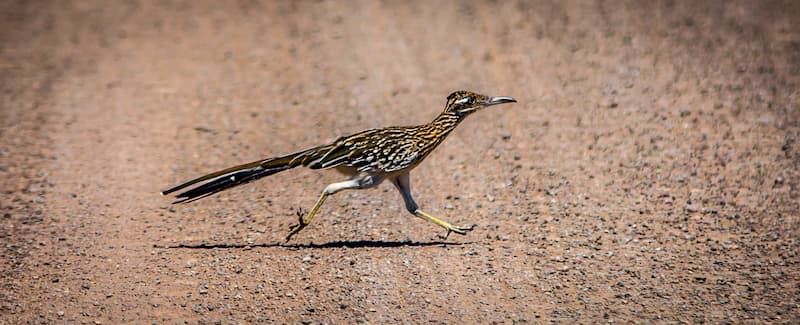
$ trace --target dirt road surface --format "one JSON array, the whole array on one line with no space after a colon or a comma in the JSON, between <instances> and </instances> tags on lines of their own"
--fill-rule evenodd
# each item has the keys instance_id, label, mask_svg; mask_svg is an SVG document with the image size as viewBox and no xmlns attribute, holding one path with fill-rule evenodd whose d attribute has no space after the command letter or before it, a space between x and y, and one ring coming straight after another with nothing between
<instances>
[{"instance_id":1,"label":"dirt road surface","mask_svg":"<svg viewBox=\"0 0 800 325\"><path fill-rule=\"evenodd\" d=\"M2 1L0 15L0 323L357 323L542 323L546 322L617 323L795 323L800 317L800 171L800 4L796 1L593 1L557 2L245 1ZM431 213L458 224L477 225L469 235L438 239L439 228L407 214L399 195L388 183L371 190L340 193L328 200L317 219L286 246L282 242L299 209L310 209L324 185L342 179L336 172L295 169L188 205L172 205L158 190L220 168L317 145L365 128L426 123L439 113L449 92L460 89L516 97L519 103L489 108L470 117L411 175L417 201Z\"/></svg>"}]
</instances>

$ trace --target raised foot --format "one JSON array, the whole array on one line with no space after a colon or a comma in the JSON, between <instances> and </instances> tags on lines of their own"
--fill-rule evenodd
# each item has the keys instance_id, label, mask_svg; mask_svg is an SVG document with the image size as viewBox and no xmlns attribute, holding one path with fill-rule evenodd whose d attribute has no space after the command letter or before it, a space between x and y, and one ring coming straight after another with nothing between
<instances>
[{"instance_id":1,"label":"raised foot","mask_svg":"<svg viewBox=\"0 0 800 325\"><path fill-rule=\"evenodd\" d=\"M309 224L304 218L305 213L304 213L302 209L298 210L297 215L299 220L298 224L292 225L290 227L290 233L288 234L286 238L286 242L290 241L292 237L298 233Z\"/></svg>"},{"instance_id":2,"label":"raised foot","mask_svg":"<svg viewBox=\"0 0 800 325\"><path fill-rule=\"evenodd\" d=\"M472 225L468 227L449 225L444 227L447 231L445 235L438 235L439 238L443 239L447 239L449 236L451 232L453 232L461 235L465 235L470 231L474 229L475 225Z\"/></svg>"}]
</instances>

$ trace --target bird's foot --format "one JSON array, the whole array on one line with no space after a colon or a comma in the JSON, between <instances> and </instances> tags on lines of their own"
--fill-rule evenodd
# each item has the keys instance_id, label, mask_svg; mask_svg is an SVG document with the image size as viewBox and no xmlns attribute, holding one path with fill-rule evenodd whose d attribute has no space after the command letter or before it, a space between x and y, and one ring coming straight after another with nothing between
<instances>
[{"instance_id":1,"label":"bird's foot","mask_svg":"<svg viewBox=\"0 0 800 325\"><path fill-rule=\"evenodd\" d=\"M475 225L472 225L468 227L460 226L448 225L444 227L447 231L445 235L438 235L439 238L443 239L443 240L448 238L451 232L453 232L461 235L465 235L470 231L474 229Z\"/></svg>"},{"instance_id":2,"label":"bird's foot","mask_svg":"<svg viewBox=\"0 0 800 325\"><path fill-rule=\"evenodd\" d=\"M286 242L290 241L291 238L298 233L309 224L304 218L305 214L303 210L302 209L298 209L297 213L298 219L298 224L292 225L290 227L290 232L286 238Z\"/></svg>"}]
</instances>

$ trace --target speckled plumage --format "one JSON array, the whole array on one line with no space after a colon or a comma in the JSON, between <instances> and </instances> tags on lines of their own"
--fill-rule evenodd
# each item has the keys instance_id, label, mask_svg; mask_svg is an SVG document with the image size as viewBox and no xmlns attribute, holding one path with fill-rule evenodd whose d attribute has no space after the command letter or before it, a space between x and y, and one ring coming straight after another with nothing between
<instances>
[{"instance_id":1,"label":"speckled plumage","mask_svg":"<svg viewBox=\"0 0 800 325\"><path fill-rule=\"evenodd\" d=\"M197 178L166 190L161 194L168 194L200 183L197 187L178 194L176 203L193 201L229 188L249 182L288 169L302 165L314 169L335 168L353 177L348 181L332 184L327 187L307 218L300 217L300 224L294 227L287 240L306 226L317 212L327 196L344 189L362 189L376 186L386 179L391 180L401 193L409 211L417 216L433 222L445 228L448 235L451 231L464 235L470 228L453 226L420 210L411 196L409 172L428 156L466 116L487 106L505 103L516 102L512 97L490 97L466 91L458 91L448 95L445 110L431 122L423 125L403 127L390 127L365 130L349 136L341 137L332 143L304 150L287 155L261 160L229 168Z\"/></svg>"},{"instance_id":2,"label":"speckled plumage","mask_svg":"<svg viewBox=\"0 0 800 325\"><path fill-rule=\"evenodd\" d=\"M355 168L358 172L375 173L379 172L390 173L413 167L419 163L443 141L446 134L455 127L455 121L448 124L430 124L408 127L392 127L366 130L350 136L341 138L330 145L316 150L312 160L308 160L306 165L311 169L338 167L344 166Z\"/></svg>"}]
</instances>

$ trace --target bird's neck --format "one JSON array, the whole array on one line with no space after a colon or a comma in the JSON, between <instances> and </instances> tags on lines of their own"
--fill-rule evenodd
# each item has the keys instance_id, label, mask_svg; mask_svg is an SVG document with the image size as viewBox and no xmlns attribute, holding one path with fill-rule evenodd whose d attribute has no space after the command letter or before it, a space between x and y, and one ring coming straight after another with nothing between
<instances>
[{"instance_id":1,"label":"bird's neck","mask_svg":"<svg viewBox=\"0 0 800 325\"><path fill-rule=\"evenodd\" d=\"M444 111L438 116L429 123L424 125L425 128L429 128L432 134L443 134L442 138L449 133L454 130L463 119L464 121L464 116L460 116L456 114L450 112Z\"/></svg>"},{"instance_id":2,"label":"bird's neck","mask_svg":"<svg viewBox=\"0 0 800 325\"><path fill-rule=\"evenodd\" d=\"M438 130L438 131L446 134L450 132L463 120L464 116L460 116L452 112L444 111L438 116L430 123L427 125L429 126Z\"/></svg>"}]
</instances>

